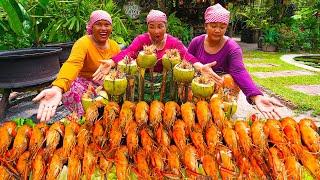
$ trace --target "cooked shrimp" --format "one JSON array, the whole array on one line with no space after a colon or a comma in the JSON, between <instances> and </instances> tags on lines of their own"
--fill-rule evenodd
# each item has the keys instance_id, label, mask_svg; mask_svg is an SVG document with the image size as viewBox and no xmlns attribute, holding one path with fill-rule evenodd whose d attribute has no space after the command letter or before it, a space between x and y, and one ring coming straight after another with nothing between
<instances>
[{"instance_id":1,"label":"cooked shrimp","mask_svg":"<svg viewBox=\"0 0 320 180\"><path fill-rule=\"evenodd\" d=\"M163 122L162 121L162 116L164 109L164 104L161 102L156 100L152 102L150 106L150 110L149 119L150 126L152 126L154 128L158 127L159 123Z\"/></svg>"},{"instance_id":2,"label":"cooked shrimp","mask_svg":"<svg viewBox=\"0 0 320 180\"><path fill-rule=\"evenodd\" d=\"M137 103L135 111L135 119L139 127L144 124L147 124L148 120L149 110L149 106L145 101L141 101Z\"/></svg>"},{"instance_id":3,"label":"cooked shrimp","mask_svg":"<svg viewBox=\"0 0 320 180\"><path fill-rule=\"evenodd\" d=\"M190 134L191 131L195 124L195 108L196 108L194 104L190 102L187 102L181 105L181 110L182 118L185 124L186 128L186 133L189 134Z\"/></svg>"},{"instance_id":4,"label":"cooked shrimp","mask_svg":"<svg viewBox=\"0 0 320 180\"><path fill-rule=\"evenodd\" d=\"M163 117L163 121L166 128L169 129L172 127L177 118L177 116L179 116L181 112L180 107L177 103L173 101L170 101L166 103L164 107Z\"/></svg>"},{"instance_id":5,"label":"cooked shrimp","mask_svg":"<svg viewBox=\"0 0 320 180\"><path fill-rule=\"evenodd\" d=\"M198 122L200 126L200 129L201 127L203 131L204 130L209 122L212 121L212 116L207 102L205 101L199 101L198 103L197 101L196 107L196 111Z\"/></svg>"}]
</instances>

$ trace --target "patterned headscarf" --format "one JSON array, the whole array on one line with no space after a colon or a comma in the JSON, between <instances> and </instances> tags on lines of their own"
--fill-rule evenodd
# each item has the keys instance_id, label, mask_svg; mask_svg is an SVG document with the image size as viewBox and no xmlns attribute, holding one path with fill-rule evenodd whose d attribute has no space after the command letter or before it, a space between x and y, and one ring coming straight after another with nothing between
<instances>
[{"instance_id":1,"label":"patterned headscarf","mask_svg":"<svg viewBox=\"0 0 320 180\"><path fill-rule=\"evenodd\" d=\"M155 21L167 22L167 18L166 14L161 11L157 10L151 10L147 16L147 23Z\"/></svg>"},{"instance_id":2,"label":"patterned headscarf","mask_svg":"<svg viewBox=\"0 0 320 180\"><path fill-rule=\"evenodd\" d=\"M90 35L92 34L92 28L95 22L96 23L98 21L102 20L106 20L107 21L112 25L112 20L110 14L105 11L101 10L96 10L91 13L90 18L86 26L87 33Z\"/></svg>"},{"instance_id":3,"label":"patterned headscarf","mask_svg":"<svg viewBox=\"0 0 320 180\"><path fill-rule=\"evenodd\" d=\"M207 8L204 15L205 21L205 23L216 22L224 23L225 24L229 24L230 14L230 13L227 9L223 8L220 4L216 4Z\"/></svg>"}]
</instances>

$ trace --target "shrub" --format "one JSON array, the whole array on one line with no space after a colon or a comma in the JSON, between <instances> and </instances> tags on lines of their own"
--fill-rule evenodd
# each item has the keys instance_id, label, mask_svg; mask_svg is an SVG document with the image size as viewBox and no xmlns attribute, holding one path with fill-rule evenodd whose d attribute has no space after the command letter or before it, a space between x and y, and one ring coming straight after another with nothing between
<instances>
[{"instance_id":1,"label":"shrub","mask_svg":"<svg viewBox=\"0 0 320 180\"><path fill-rule=\"evenodd\" d=\"M178 17L175 16L175 13L173 13L169 15L168 20L168 33L180 39L185 45L189 43L189 42L192 38L191 27L181 21Z\"/></svg>"}]
</instances>

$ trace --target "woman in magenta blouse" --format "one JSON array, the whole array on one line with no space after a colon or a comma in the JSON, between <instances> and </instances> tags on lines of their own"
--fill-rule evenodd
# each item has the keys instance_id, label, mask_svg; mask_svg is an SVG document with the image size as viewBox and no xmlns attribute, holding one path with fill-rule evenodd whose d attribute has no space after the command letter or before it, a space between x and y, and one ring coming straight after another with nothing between
<instances>
[{"instance_id":1,"label":"woman in magenta blouse","mask_svg":"<svg viewBox=\"0 0 320 180\"><path fill-rule=\"evenodd\" d=\"M137 36L129 46L124 50L119 53L119 54L112 58L115 63L117 63L123 59L127 55L132 56L130 57L136 58L139 52L139 51L143 50L143 46L148 45L156 45L156 55L159 60L154 68L154 72L162 72L162 64L161 59L167 49L177 49L182 57L193 64L196 68L200 68L202 64L197 63L197 59L193 56L187 52L187 49L179 39L170 35L166 33L167 29L167 19L166 14L158 10L151 10L147 17L147 22L148 32Z\"/></svg>"},{"instance_id":2,"label":"woman in magenta blouse","mask_svg":"<svg viewBox=\"0 0 320 180\"><path fill-rule=\"evenodd\" d=\"M207 33L196 37L191 41L188 50L188 52L195 56L201 64L215 64L212 69L209 70L216 82L221 82L221 78L215 73L226 73L230 74L246 96L249 103L255 104L260 112L267 118L272 118L276 119L281 118L276 106L283 106L281 103L273 99L265 97L255 84L247 71L243 63L243 55L240 46L232 39L224 35L228 26L230 16L230 12L224 8L219 4L208 7L205 13L205 28Z\"/></svg>"},{"instance_id":3,"label":"woman in magenta blouse","mask_svg":"<svg viewBox=\"0 0 320 180\"><path fill-rule=\"evenodd\" d=\"M155 72L162 72L162 64L161 59L167 49L177 49L182 57L193 64L195 68L201 71L205 72L209 69L211 64L205 65L201 64L195 57L188 52L188 50L178 38L174 37L167 33L167 18L166 14L158 10L151 10L147 16L147 24L148 32L137 36L133 41L127 48L123 50L117 55L112 58L113 61L103 62L105 66L101 70L106 74L109 72L110 68L115 66L115 64L122 60L125 56L129 56L133 58L136 58L139 52L143 50L143 46L148 45L156 45L156 52L157 58L161 61L158 61L154 69Z\"/></svg>"},{"instance_id":4,"label":"woman in magenta blouse","mask_svg":"<svg viewBox=\"0 0 320 180\"><path fill-rule=\"evenodd\" d=\"M143 46L148 45L156 45L156 54L158 61L153 70L158 73L154 79L157 79L155 83L159 85L159 82L161 82L162 76L158 72L162 72L162 63L161 59L167 49L177 49L179 52L181 57L193 64L196 69L203 72L208 72L212 65L211 64L205 65L199 63L197 59L192 55L188 51L188 50L178 38L174 37L167 33L167 18L166 14L158 10L151 10L147 16L147 24L148 32L137 36L133 41L127 48L123 50L117 55L112 58L113 61L109 61L105 63L105 67L101 70L106 74L108 73L111 67L115 66L115 64L122 60L125 56L129 56L133 58L136 58L139 52L143 50ZM160 81L156 82L160 79ZM148 78L145 79L148 80Z\"/></svg>"}]
</instances>

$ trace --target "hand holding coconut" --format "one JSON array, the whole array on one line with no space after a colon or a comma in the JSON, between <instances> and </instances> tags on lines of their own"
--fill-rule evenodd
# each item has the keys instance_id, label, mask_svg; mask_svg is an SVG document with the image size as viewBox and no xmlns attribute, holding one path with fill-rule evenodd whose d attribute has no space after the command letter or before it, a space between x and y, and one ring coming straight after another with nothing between
<instances>
[{"instance_id":1,"label":"hand holding coconut","mask_svg":"<svg viewBox=\"0 0 320 180\"><path fill-rule=\"evenodd\" d=\"M44 90L33 99L34 103L35 102L39 101L40 103L37 114L37 118L41 120L39 121L49 121L51 117L53 117L56 111L56 109L61 101L62 97L62 89L56 86L51 87L51 88Z\"/></svg>"}]
</instances>

